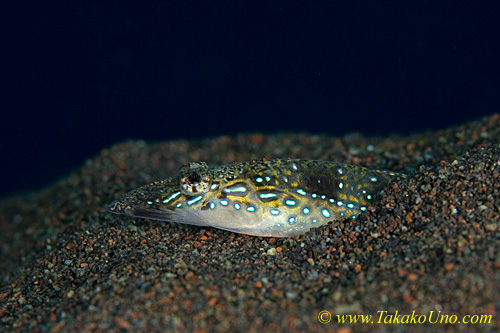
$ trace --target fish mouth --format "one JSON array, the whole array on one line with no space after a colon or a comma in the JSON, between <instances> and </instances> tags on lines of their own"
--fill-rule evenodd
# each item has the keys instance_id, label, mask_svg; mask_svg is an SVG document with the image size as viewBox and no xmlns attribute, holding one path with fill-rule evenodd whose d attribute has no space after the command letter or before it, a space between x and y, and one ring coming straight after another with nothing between
<instances>
[{"instance_id":1,"label":"fish mouth","mask_svg":"<svg viewBox=\"0 0 500 333\"><path fill-rule=\"evenodd\" d=\"M110 204L106 207L106 211L111 213L129 216L133 217L146 218L158 220L162 220L171 221L170 216L172 212L171 210L163 210L151 207L143 208L137 207L133 207L124 202L119 200L115 200Z\"/></svg>"},{"instance_id":2,"label":"fish mouth","mask_svg":"<svg viewBox=\"0 0 500 333\"><path fill-rule=\"evenodd\" d=\"M130 206L129 206L125 203L118 200L116 200L114 201L106 207L106 211L109 212L117 214L128 214L129 209L130 211Z\"/></svg>"}]
</instances>

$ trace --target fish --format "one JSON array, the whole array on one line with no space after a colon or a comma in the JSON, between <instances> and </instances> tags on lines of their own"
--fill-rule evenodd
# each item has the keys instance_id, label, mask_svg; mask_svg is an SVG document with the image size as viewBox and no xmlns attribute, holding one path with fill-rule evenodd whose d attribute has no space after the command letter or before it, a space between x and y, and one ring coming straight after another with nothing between
<instances>
[{"instance_id":1,"label":"fish","mask_svg":"<svg viewBox=\"0 0 500 333\"><path fill-rule=\"evenodd\" d=\"M107 207L108 212L135 217L217 228L236 233L267 237L294 237L332 221L355 217L367 210L368 205L375 205L377 195L391 183L407 176L403 173L381 170L374 170L363 167L321 160L305 159L263 159L247 162L239 162L216 167L209 167L206 162L201 161L188 163L181 166L177 175L135 189L123 195Z\"/></svg>"}]
</instances>

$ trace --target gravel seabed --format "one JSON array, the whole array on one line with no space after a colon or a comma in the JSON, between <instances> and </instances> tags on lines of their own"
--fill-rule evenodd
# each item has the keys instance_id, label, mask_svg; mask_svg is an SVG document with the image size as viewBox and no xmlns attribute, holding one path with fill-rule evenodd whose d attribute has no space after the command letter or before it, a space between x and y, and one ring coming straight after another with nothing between
<instances>
[{"instance_id":1,"label":"gravel seabed","mask_svg":"<svg viewBox=\"0 0 500 333\"><path fill-rule=\"evenodd\" d=\"M182 140L154 143L139 141L123 142L103 150L80 168L45 190L0 199L0 331L7 331L209 331L372 331L417 331L430 328L458 331L494 331L500 329L500 114L495 114L453 128L404 136L368 137L356 133L340 137L302 133L244 134L190 141ZM328 160L409 173L410 177L388 187L369 210L353 220L336 221L294 238L265 238L236 234L216 229L124 217L104 212L105 206L128 190L175 174L179 166L189 161L203 160L212 165L263 158L308 158ZM372 315L373 323L339 324L337 315ZM464 315L491 315L491 324L458 324ZM432 324L438 310L452 321L457 315L457 324ZM426 323L396 323L414 314L418 318L425 315ZM318 314L325 309L333 316L328 324L319 323ZM397 310L399 317L380 317L381 310L392 316Z\"/></svg>"}]
</instances>

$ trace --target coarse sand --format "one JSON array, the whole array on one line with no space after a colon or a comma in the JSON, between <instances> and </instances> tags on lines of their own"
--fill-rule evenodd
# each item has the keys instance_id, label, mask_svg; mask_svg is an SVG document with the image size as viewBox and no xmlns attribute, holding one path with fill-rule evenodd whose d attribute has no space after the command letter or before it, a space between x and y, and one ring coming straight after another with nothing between
<instances>
[{"instance_id":1,"label":"coarse sand","mask_svg":"<svg viewBox=\"0 0 500 333\"><path fill-rule=\"evenodd\" d=\"M429 328L459 331L494 331L500 329L500 115L495 114L454 128L405 136L369 137L354 133L341 137L303 133L252 134L152 143L133 141L116 144L90 159L80 168L44 190L0 199L0 331L218 331L370 331L374 329L393 331L418 331ZM211 166L263 158L307 158L328 160L408 173L410 177L388 186L369 210L355 219L336 221L294 238L264 238L232 233L217 229L125 217L104 212L106 205L130 189L174 175L179 166L189 161L204 160Z\"/></svg>"}]
</instances>

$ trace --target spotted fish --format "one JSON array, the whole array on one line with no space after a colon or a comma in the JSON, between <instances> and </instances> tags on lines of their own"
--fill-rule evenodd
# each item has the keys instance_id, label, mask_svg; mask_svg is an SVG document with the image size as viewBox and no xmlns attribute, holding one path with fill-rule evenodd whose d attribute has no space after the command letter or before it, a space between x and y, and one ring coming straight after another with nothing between
<instances>
[{"instance_id":1,"label":"spotted fish","mask_svg":"<svg viewBox=\"0 0 500 333\"><path fill-rule=\"evenodd\" d=\"M107 211L119 214L203 226L210 226L238 233L260 236L287 237L305 233L312 228L326 224L330 221L354 217L364 211L377 194L392 181L406 176L395 172L372 170L362 167L317 160L293 159L278 159L238 163L213 168L209 168L205 162L193 162L182 165L178 175L134 189L109 205Z\"/></svg>"}]
</instances>

